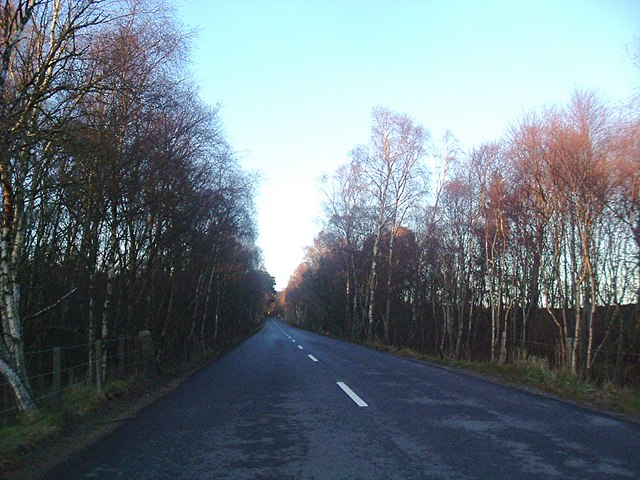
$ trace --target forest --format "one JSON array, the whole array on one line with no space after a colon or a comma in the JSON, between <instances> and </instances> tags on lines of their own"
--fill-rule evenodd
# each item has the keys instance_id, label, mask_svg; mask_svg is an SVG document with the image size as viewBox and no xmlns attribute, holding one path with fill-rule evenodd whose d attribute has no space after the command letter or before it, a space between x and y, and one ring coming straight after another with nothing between
<instances>
[{"instance_id":1,"label":"forest","mask_svg":"<svg viewBox=\"0 0 640 480\"><path fill-rule=\"evenodd\" d=\"M258 178L242 169L225 137L218 108L202 102L189 70L190 35L172 16L171 9L161 2L99 0L4 0L0 6L0 177L2 196L0 243L0 387L9 392L16 410L31 415L39 408L35 389L51 361L37 354L56 347L86 366L81 375L88 380L113 357L112 339L133 337L143 330L151 333L157 362L179 362L254 329L261 323L265 305L273 291L274 280L261 267L261 255L256 243L254 196ZM93 346L97 339L102 341L101 358L97 358Z\"/></svg>"},{"instance_id":2,"label":"forest","mask_svg":"<svg viewBox=\"0 0 640 480\"><path fill-rule=\"evenodd\" d=\"M640 120L637 103L613 107L593 92L577 90L566 105L543 108L519 118L502 137L465 152L450 132L437 141L410 117L381 107L373 110L369 142L353 149L348 162L321 180L325 198L321 230L281 296L280 303L288 322L349 339L404 347L442 358L504 363L534 359L594 382L637 383L640 378Z\"/></svg>"}]
</instances>

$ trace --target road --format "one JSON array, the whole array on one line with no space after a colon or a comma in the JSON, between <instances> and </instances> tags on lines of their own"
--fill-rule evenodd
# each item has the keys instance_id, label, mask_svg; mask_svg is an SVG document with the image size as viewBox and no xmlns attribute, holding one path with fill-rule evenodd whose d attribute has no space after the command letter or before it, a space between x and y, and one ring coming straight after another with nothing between
<instances>
[{"instance_id":1,"label":"road","mask_svg":"<svg viewBox=\"0 0 640 480\"><path fill-rule=\"evenodd\" d=\"M618 419L429 364L382 353L293 328L272 318L260 332L183 383L177 390L141 411L135 418L49 472L46 479L286 479L384 479L395 478L428 479L563 479L640 478L640 426Z\"/></svg>"}]
</instances>

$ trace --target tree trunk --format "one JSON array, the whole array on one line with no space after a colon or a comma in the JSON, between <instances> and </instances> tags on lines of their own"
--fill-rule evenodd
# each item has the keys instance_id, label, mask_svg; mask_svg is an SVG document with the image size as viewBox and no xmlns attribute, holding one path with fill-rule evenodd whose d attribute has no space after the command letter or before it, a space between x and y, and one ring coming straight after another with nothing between
<instances>
[{"instance_id":1,"label":"tree trunk","mask_svg":"<svg viewBox=\"0 0 640 480\"><path fill-rule=\"evenodd\" d=\"M107 262L106 266L107 274L107 278L105 296L101 326L101 338L103 342L103 359L95 359L102 362L103 384L106 380L108 351L106 341L110 333L109 329L109 325L112 320L114 309L114 293L116 274L116 267L118 242L117 235L117 212L115 204L112 208L112 222L110 238L107 256Z\"/></svg>"},{"instance_id":2,"label":"tree trunk","mask_svg":"<svg viewBox=\"0 0 640 480\"><path fill-rule=\"evenodd\" d=\"M37 410L35 403L34 404L28 383L24 382L17 373L15 368L10 365L4 359L0 359L0 372L7 380L13 391L20 411L30 417L34 416Z\"/></svg>"},{"instance_id":3,"label":"tree trunk","mask_svg":"<svg viewBox=\"0 0 640 480\"><path fill-rule=\"evenodd\" d=\"M371 270L369 280L368 328L368 336L371 341L375 334L375 305L376 291L378 279L378 257L379 245L382 235L382 222L380 222L378 226L373 246L371 264Z\"/></svg>"},{"instance_id":4,"label":"tree trunk","mask_svg":"<svg viewBox=\"0 0 640 480\"><path fill-rule=\"evenodd\" d=\"M0 358L2 362L0 371L7 379L12 388L20 410L32 416L36 409L32 399L32 393L27 374L24 351L23 327L19 309L20 305L20 287L16 279L19 258L24 247L24 231L26 224L24 217L23 192L17 191L12 184L13 170L12 165L3 161L0 167L0 181L2 185L3 201L0 262L0 315L2 319L2 330L3 336L0 347ZM21 158L22 163L27 161L27 153L22 153Z\"/></svg>"},{"instance_id":5,"label":"tree trunk","mask_svg":"<svg viewBox=\"0 0 640 480\"><path fill-rule=\"evenodd\" d=\"M390 232L387 275L387 286L385 312L383 319L383 323L385 343L389 344L389 336L391 320L392 283L393 271L394 249L395 239L397 231L397 226L394 226Z\"/></svg>"}]
</instances>

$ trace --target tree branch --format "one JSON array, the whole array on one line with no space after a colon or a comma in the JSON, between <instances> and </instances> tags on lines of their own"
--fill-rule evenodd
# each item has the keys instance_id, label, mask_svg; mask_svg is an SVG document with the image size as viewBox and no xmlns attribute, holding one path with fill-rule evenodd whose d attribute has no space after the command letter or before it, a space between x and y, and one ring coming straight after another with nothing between
<instances>
[{"instance_id":1,"label":"tree branch","mask_svg":"<svg viewBox=\"0 0 640 480\"><path fill-rule=\"evenodd\" d=\"M60 298L54 303L29 316L23 317L23 322L34 318L46 313L58 305L73 294L78 289L75 287L66 294Z\"/></svg>"}]
</instances>

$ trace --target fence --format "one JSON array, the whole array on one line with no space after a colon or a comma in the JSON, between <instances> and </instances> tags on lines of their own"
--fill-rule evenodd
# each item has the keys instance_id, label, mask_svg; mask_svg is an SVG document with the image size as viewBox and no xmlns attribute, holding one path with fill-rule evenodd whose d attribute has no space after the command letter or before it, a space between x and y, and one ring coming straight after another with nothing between
<instances>
[{"instance_id":1,"label":"fence","mask_svg":"<svg viewBox=\"0 0 640 480\"><path fill-rule=\"evenodd\" d=\"M59 409L64 401L68 401L74 392L82 388L93 388L100 394L108 381L122 379L132 375L145 375L155 370L155 354L150 332L144 331L133 337L123 337L106 340L98 340L92 344L83 344L28 352L24 355L29 374L28 378L36 405ZM5 423L15 417L19 411L10 384L0 376L0 423Z\"/></svg>"}]
</instances>

